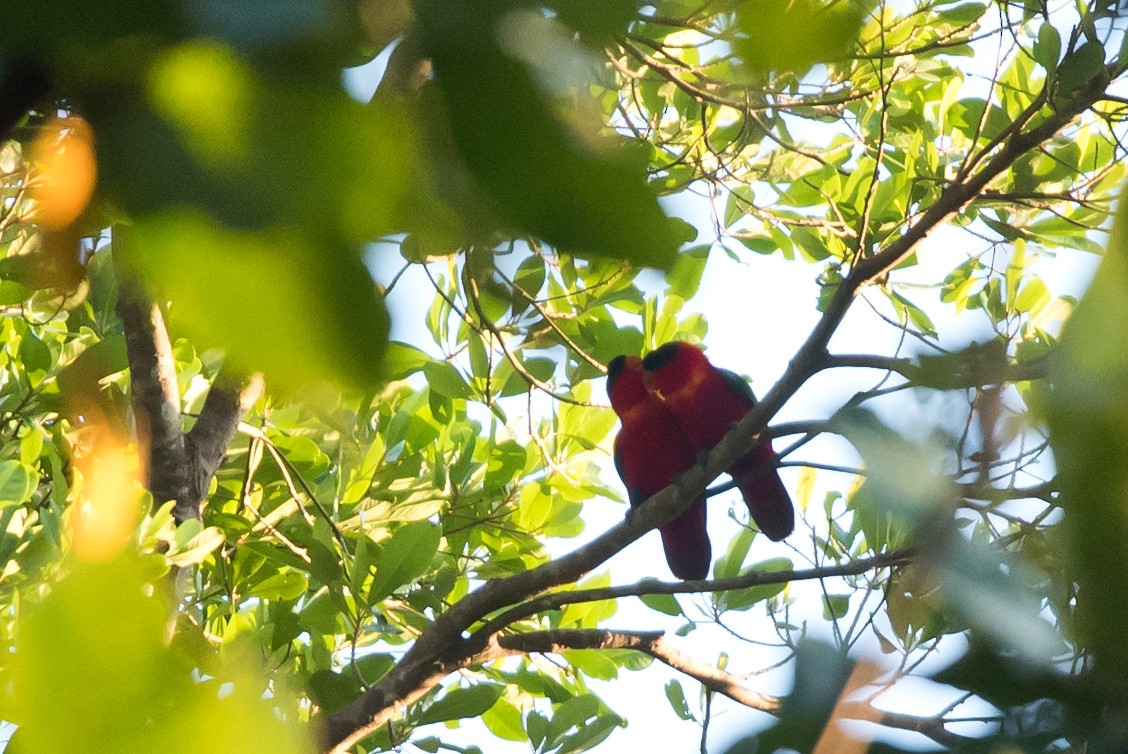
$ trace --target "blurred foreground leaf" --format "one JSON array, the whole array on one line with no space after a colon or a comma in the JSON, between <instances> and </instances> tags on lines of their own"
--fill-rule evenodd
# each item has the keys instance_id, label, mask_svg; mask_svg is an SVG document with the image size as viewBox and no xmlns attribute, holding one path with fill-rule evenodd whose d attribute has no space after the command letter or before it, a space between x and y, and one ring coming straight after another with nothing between
<instances>
[{"instance_id":1,"label":"blurred foreground leaf","mask_svg":"<svg viewBox=\"0 0 1128 754\"><path fill-rule=\"evenodd\" d=\"M509 54L533 43L546 19L518 11L502 12L496 3L455 3L427 0L416 5L427 51L435 66L435 83L441 90L448 114L450 133L461 156L497 216L517 230L535 234L564 251L622 258L640 265L668 268L674 263L682 228L665 217L644 178L643 164L628 159L621 145L592 133L571 134L556 116L527 66ZM498 43L504 36L506 50Z\"/></svg>"},{"instance_id":2,"label":"blurred foreground leaf","mask_svg":"<svg viewBox=\"0 0 1128 754\"><path fill-rule=\"evenodd\" d=\"M92 754L128 754L166 750L193 754L223 750L280 754L308 751L294 726L296 710L275 710L266 696L267 678L247 667L235 663L205 679L196 673L189 658L164 645L165 606L145 582L142 562L132 558L120 558L104 565L79 567L40 602L25 607L14 664L14 689L4 714L20 726L15 740L22 754L53 754L70 751Z\"/></svg>"},{"instance_id":3,"label":"blurred foreground leaf","mask_svg":"<svg viewBox=\"0 0 1128 754\"><path fill-rule=\"evenodd\" d=\"M1122 203L1107 252L1091 286L1064 329L1060 353L1052 366L1053 388L1046 397L1047 417L1059 476L1070 573L1078 583L1076 638L1096 655L1096 673L1116 705L1128 706L1128 644L1124 640L1124 626L1128 624L1128 569L1128 507L1125 503L1125 491L1128 487L1128 351L1117 338L1128 328L1128 218Z\"/></svg>"},{"instance_id":4,"label":"blurred foreground leaf","mask_svg":"<svg viewBox=\"0 0 1128 754\"><path fill-rule=\"evenodd\" d=\"M177 212L151 216L125 235L126 247L122 248L122 232L115 231L116 252L125 254L123 262L172 301L172 325L187 332L204 347L224 347L232 363L246 372L262 370L273 384L291 390L321 379L353 387L368 387L378 379L388 330L388 318L373 283L360 261L328 240L308 238L300 230L251 232L227 229L199 213Z\"/></svg>"},{"instance_id":5,"label":"blurred foreground leaf","mask_svg":"<svg viewBox=\"0 0 1128 754\"><path fill-rule=\"evenodd\" d=\"M802 75L816 63L844 58L852 50L866 13L866 4L855 0L752 0L738 5L737 20L744 34L736 40L735 48L748 69L754 74L765 75L769 72L787 72Z\"/></svg>"}]
</instances>

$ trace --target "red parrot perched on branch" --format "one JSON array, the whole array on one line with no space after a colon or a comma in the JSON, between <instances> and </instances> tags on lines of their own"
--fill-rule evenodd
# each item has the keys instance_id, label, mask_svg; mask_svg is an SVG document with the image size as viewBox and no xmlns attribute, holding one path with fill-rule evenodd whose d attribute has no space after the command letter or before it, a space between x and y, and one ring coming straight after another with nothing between
<instances>
[{"instance_id":1,"label":"red parrot perched on branch","mask_svg":"<svg viewBox=\"0 0 1128 754\"><path fill-rule=\"evenodd\" d=\"M670 484L674 477L692 467L696 461L696 453L672 414L655 395L648 392L644 384L641 358L637 356L617 356L608 366L607 390L611 403L621 422L621 429L614 442L614 457L616 468L627 489L630 505L635 507ZM706 508L703 496L678 517L659 528L667 561L673 574L682 580L701 579L707 576L711 558L711 547L706 528Z\"/></svg>"},{"instance_id":2,"label":"red parrot perched on branch","mask_svg":"<svg viewBox=\"0 0 1128 754\"><path fill-rule=\"evenodd\" d=\"M650 391L659 395L674 416L696 451L709 451L721 440L735 422L739 421L755 404L755 397L746 382L731 372L713 366L699 347L684 342L669 342L652 351L644 358L645 384ZM737 483L752 518L762 532L774 541L782 540L794 530L794 508L788 493L777 472L777 457L768 441L754 447L727 470Z\"/></svg>"}]
</instances>

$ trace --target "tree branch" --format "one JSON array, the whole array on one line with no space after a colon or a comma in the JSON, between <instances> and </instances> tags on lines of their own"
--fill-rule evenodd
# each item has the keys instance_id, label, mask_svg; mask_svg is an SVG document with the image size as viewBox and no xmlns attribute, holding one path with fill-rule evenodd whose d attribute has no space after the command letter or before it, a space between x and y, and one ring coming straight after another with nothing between
<instances>
[{"instance_id":1,"label":"tree branch","mask_svg":"<svg viewBox=\"0 0 1128 754\"><path fill-rule=\"evenodd\" d=\"M481 640L518 621L544 611L582 603L627 597L660 594L668 595L707 592L731 591L759 586L843 576L859 575L868 571L904 564L913 559L916 553L914 548L903 548L886 553L843 564L806 569L769 572L753 572L740 576L722 579L675 582L644 581L622 586L551 593L526 602L503 613L487 622L473 634L472 639L476 637Z\"/></svg>"},{"instance_id":2,"label":"tree branch","mask_svg":"<svg viewBox=\"0 0 1128 754\"><path fill-rule=\"evenodd\" d=\"M144 291L140 282L128 272L127 259L134 254L132 232L119 224L113 228L113 258L117 288L117 311L123 322L130 373L131 394L139 445L146 468L146 482L157 506L168 500L176 500L173 516L179 522L198 515L195 504L190 500L188 455L181 427L181 409L180 396L171 344L161 310Z\"/></svg>"},{"instance_id":3,"label":"tree branch","mask_svg":"<svg viewBox=\"0 0 1128 754\"><path fill-rule=\"evenodd\" d=\"M1002 358L989 361L975 358L973 353L965 351L946 357L935 357L950 362L954 368L941 380L912 359L866 354L826 355L822 365L823 369L847 367L874 369L893 372L912 382L940 389L962 389L991 384L1010 383L1039 379L1045 376L1051 355L1046 355L1024 362L1008 362Z\"/></svg>"},{"instance_id":4,"label":"tree branch","mask_svg":"<svg viewBox=\"0 0 1128 754\"><path fill-rule=\"evenodd\" d=\"M844 702L839 708L840 718L874 723L885 727L916 732L953 751L958 751L977 740L946 730L944 718L940 717L926 717L881 710L866 702Z\"/></svg>"},{"instance_id":5,"label":"tree branch","mask_svg":"<svg viewBox=\"0 0 1128 754\"><path fill-rule=\"evenodd\" d=\"M161 309L145 292L140 281L129 270L129 257L139 252L133 246L132 233L123 225L113 227L113 259L118 291L117 311L123 322L130 373L131 392L138 439L146 466L146 484L157 506L174 499L173 517L178 523L198 517L212 477L224 458L241 419L262 393L263 385L259 375L237 380L219 375L210 390L194 427L186 435L182 430L180 393L172 347Z\"/></svg>"},{"instance_id":6,"label":"tree branch","mask_svg":"<svg viewBox=\"0 0 1128 754\"><path fill-rule=\"evenodd\" d=\"M727 672L689 657L665 641L663 632L630 632L605 629L557 629L497 637L495 645L499 656L536 653L556 653L571 649L631 649L645 653L670 667L695 679L708 689L721 694L747 707L776 714L781 706L780 698L749 690L741 684L738 678Z\"/></svg>"},{"instance_id":7,"label":"tree branch","mask_svg":"<svg viewBox=\"0 0 1128 754\"><path fill-rule=\"evenodd\" d=\"M208 393L196 423L184 438L192 472L193 492L201 501L206 494L211 479L222 462L244 416L262 395L264 386L261 374L256 374L238 380L230 378L221 372L216 378Z\"/></svg>"}]
</instances>

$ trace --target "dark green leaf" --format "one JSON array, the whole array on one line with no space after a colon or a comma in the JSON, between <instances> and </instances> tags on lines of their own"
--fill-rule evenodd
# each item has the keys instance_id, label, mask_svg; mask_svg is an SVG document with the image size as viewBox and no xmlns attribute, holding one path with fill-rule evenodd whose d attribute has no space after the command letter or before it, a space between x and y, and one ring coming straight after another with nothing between
<instances>
[{"instance_id":1,"label":"dark green leaf","mask_svg":"<svg viewBox=\"0 0 1128 754\"><path fill-rule=\"evenodd\" d=\"M637 264L667 268L674 262L679 235L660 209L655 194L646 183L642 167L609 142L600 152L589 151L559 123L528 67L507 53L516 53L546 66L543 47L525 49L549 21L532 13L506 16L504 30L499 6L481 1L454 5L427 0L415 4L428 57L433 60L436 85L441 89L449 119L449 132L461 156L495 213L511 226L540 237L567 252L624 258ZM512 25L519 20L522 25L520 33Z\"/></svg>"},{"instance_id":2,"label":"dark green leaf","mask_svg":"<svg viewBox=\"0 0 1128 754\"><path fill-rule=\"evenodd\" d=\"M1128 511L1124 504L1122 491L1128 487L1128 425L1123 418L1128 412L1128 350L1110 346L1109 335L1128 326L1128 215L1123 205L1117 216L1107 252L1091 286L1064 329L1060 350L1052 369L1054 389L1046 395L1047 415L1065 516L1062 525L1066 537L1067 575L1078 582L1076 630L1079 641L1097 657L1097 670L1104 682L1112 685L1118 698L1128 687L1128 647L1119 628L1128 620L1128 572L1122 566L1128 556Z\"/></svg>"},{"instance_id":3,"label":"dark green leaf","mask_svg":"<svg viewBox=\"0 0 1128 754\"><path fill-rule=\"evenodd\" d=\"M467 688L459 688L448 692L440 699L423 711L415 723L419 725L480 716L492 707L500 697L504 687L496 684L481 683Z\"/></svg>"},{"instance_id":4,"label":"dark green leaf","mask_svg":"<svg viewBox=\"0 0 1128 754\"><path fill-rule=\"evenodd\" d=\"M823 618L828 621L837 620L846 616L849 610L850 594L844 595L823 595Z\"/></svg>"}]
</instances>

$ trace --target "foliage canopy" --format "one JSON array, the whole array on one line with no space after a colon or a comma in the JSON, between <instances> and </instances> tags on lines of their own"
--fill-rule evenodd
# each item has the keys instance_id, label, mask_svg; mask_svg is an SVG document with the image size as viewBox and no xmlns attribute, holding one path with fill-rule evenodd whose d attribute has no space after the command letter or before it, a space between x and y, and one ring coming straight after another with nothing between
<instances>
[{"instance_id":1,"label":"foliage canopy","mask_svg":"<svg viewBox=\"0 0 1128 754\"><path fill-rule=\"evenodd\" d=\"M1127 594L1128 354L1114 336L1128 326L1125 221L1106 238L1125 168L1124 32L1116 4L858 1L344 0L242 4L211 0L111 4L92 16L67 0L6 7L0 49L0 503L0 717L15 729L11 752L213 750L216 741L240 751L468 750L458 722L478 717L492 735L546 754L569 754L637 735L599 689L655 676L654 659L679 674L664 685L670 715L701 726L702 750L727 747L708 727L721 699L766 713L731 751L838 750L841 718L876 722L883 752L929 740L951 750L1123 749L1128 708ZM768 270L771 254L818 280L816 325L793 343L785 372L702 463L619 524L572 544L624 497L607 458L616 423L599 382L610 359L679 339L708 343L709 316L754 323L750 301L708 302L716 269ZM787 547L771 547L738 512L729 517L708 582L623 581L601 565L683 509L764 432L776 439L804 519ZM808 421L768 424L829 373L858 389ZM863 354L833 348L864 307L896 338ZM1080 305L1041 269L1106 255ZM956 701L936 714L895 702L913 675L943 683ZM378 57L384 67L372 98L348 96L341 72ZM748 673L777 664L792 682L783 697ZM716 657L695 657L695 633L724 642ZM412 342L388 340L393 319L423 334ZM799 309L783 299L769 304L782 322Z\"/></svg>"}]
</instances>

